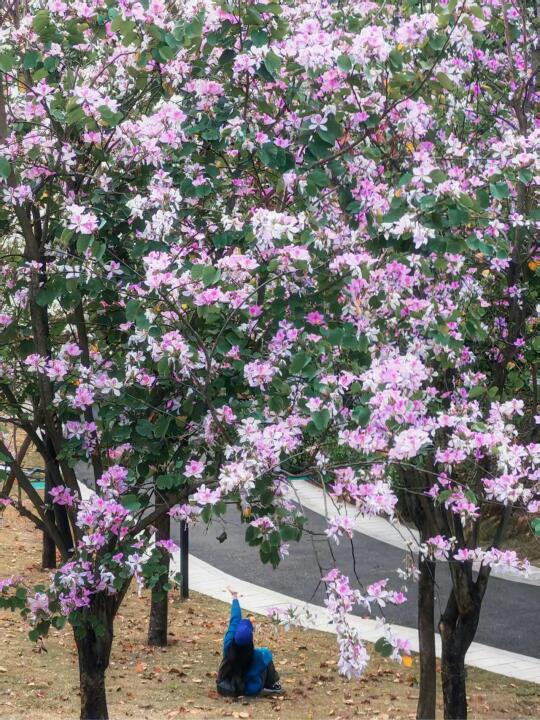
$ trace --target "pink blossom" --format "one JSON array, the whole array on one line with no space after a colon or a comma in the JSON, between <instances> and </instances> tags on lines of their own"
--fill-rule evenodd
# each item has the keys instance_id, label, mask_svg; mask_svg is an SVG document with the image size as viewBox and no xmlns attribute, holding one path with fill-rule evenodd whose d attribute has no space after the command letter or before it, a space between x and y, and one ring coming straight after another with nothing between
<instances>
[{"instance_id":1,"label":"pink blossom","mask_svg":"<svg viewBox=\"0 0 540 720\"><path fill-rule=\"evenodd\" d=\"M192 498L193 501L202 506L209 505L214 505L221 500L221 490L219 487L213 490L206 487L206 485L202 484L193 495Z\"/></svg>"},{"instance_id":2,"label":"pink blossom","mask_svg":"<svg viewBox=\"0 0 540 720\"><path fill-rule=\"evenodd\" d=\"M347 535L349 538L353 538L354 528L354 522L351 518L344 516L331 519L328 527L325 531L326 535L334 540L339 545L339 540L343 535Z\"/></svg>"},{"instance_id":3,"label":"pink blossom","mask_svg":"<svg viewBox=\"0 0 540 720\"><path fill-rule=\"evenodd\" d=\"M184 471L184 475L189 478L194 477L201 477L204 472L205 468L204 462L198 460L192 459L185 465Z\"/></svg>"},{"instance_id":4,"label":"pink blossom","mask_svg":"<svg viewBox=\"0 0 540 720\"><path fill-rule=\"evenodd\" d=\"M73 407L83 410L90 406L94 403L94 396L92 390L88 386L80 385L77 389L74 397L72 402Z\"/></svg>"},{"instance_id":5,"label":"pink blossom","mask_svg":"<svg viewBox=\"0 0 540 720\"><path fill-rule=\"evenodd\" d=\"M49 494L55 504L73 507L76 503L78 499L75 493L65 486L55 486L49 490Z\"/></svg>"},{"instance_id":6,"label":"pink blossom","mask_svg":"<svg viewBox=\"0 0 540 720\"><path fill-rule=\"evenodd\" d=\"M156 542L156 547L160 548L171 554L176 553L174 552L179 552L180 548L172 540L168 539L169 540L161 540Z\"/></svg>"},{"instance_id":7,"label":"pink blossom","mask_svg":"<svg viewBox=\"0 0 540 720\"><path fill-rule=\"evenodd\" d=\"M94 213L87 211L84 207L74 204L67 206L66 210L68 214L68 228L75 230L77 232L84 234L93 234L98 228L98 222Z\"/></svg>"},{"instance_id":8,"label":"pink blossom","mask_svg":"<svg viewBox=\"0 0 540 720\"><path fill-rule=\"evenodd\" d=\"M31 612L34 619L40 614L48 614L49 610L49 598L47 594L41 592L37 592L32 598L29 598L28 603Z\"/></svg>"}]
</instances>

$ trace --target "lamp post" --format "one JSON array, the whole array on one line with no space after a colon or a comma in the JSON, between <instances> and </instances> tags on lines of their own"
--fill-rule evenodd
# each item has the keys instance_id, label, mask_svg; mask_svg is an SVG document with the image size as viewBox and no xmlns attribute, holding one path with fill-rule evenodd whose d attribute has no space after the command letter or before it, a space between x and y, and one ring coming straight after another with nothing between
<instances>
[{"instance_id":1,"label":"lamp post","mask_svg":"<svg viewBox=\"0 0 540 720\"><path fill-rule=\"evenodd\" d=\"M186 521L181 520L180 525L180 562L181 584L181 599L189 599L189 529Z\"/></svg>"}]
</instances>

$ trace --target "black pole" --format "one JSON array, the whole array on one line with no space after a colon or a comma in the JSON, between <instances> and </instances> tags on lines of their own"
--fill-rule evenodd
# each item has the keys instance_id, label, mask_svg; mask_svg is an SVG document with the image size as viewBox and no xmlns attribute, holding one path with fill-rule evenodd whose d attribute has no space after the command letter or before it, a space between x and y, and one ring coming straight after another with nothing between
<instances>
[{"instance_id":1,"label":"black pole","mask_svg":"<svg viewBox=\"0 0 540 720\"><path fill-rule=\"evenodd\" d=\"M182 599L189 599L189 530L186 521L180 521L180 562L181 584L181 595Z\"/></svg>"},{"instance_id":2,"label":"black pole","mask_svg":"<svg viewBox=\"0 0 540 720\"><path fill-rule=\"evenodd\" d=\"M43 532L42 547L42 569L51 569L56 568L56 545L46 528ZM45 473L44 501L50 507L45 512L49 520L53 523L55 522L55 516L52 498L49 493L53 486L51 474L46 468Z\"/></svg>"}]
</instances>

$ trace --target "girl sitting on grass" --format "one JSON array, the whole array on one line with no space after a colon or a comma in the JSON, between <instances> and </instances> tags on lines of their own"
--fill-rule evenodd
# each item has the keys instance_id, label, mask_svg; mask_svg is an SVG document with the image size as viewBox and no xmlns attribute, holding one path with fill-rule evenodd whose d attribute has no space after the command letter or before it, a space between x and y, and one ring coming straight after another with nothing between
<instances>
[{"instance_id":1,"label":"girl sitting on grass","mask_svg":"<svg viewBox=\"0 0 540 720\"><path fill-rule=\"evenodd\" d=\"M238 598L238 594L233 588L227 587L232 597L230 620L228 628L224 638L224 646L223 659L218 671L217 684L217 690L222 695L236 697L242 695L250 696L279 694L283 691L279 681L279 676L273 664L271 651L267 648L254 648L253 641L253 627L250 619L242 619L242 613Z\"/></svg>"}]
</instances>

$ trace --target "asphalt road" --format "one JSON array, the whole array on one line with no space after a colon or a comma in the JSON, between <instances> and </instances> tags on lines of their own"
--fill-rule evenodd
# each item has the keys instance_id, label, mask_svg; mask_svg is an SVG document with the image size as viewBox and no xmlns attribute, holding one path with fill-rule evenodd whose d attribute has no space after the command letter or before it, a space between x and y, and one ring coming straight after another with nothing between
<instances>
[{"instance_id":1,"label":"asphalt road","mask_svg":"<svg viewBox=\"0 0 540 720\"><path fill-rule=\"evenodd\" d=\"M249 547L244 540L245 525L241 521L238 510L230 508L222 523L214 523L207 529L198 525L190 529L190 553L225 572L244 580L286 594L299 600L323 605L324 589L319 583L320 574L319 565L325 570L337 567L350 576L354 576L354 566L350 540L342 540L338 547L332 542L333 561L327 539L305 534L301 541L290 543L290 555L284 559L276 570L261 563L257 548ZM534 657L540 658L540 634L538 630L538 613L540 609L540 587L491 578L489 583L475 640L484 644ZM364 585L388 576L390 588L399 589L403 583L395 571L403 564L404 551L355 532L353 542L357 574ZM416 583L408 582L408 602L399 606L386 606L385 614L389 622L416 628ZM437 563L438 602L443 609L451 585L448 568L445 563ZM307 528L316 533L324 533L325 519L306 509ZM174 523L172 539L179 543L179 524ZM228 538L221 544L216 538L225 529Z\"/></svg>"}]
</instances>

